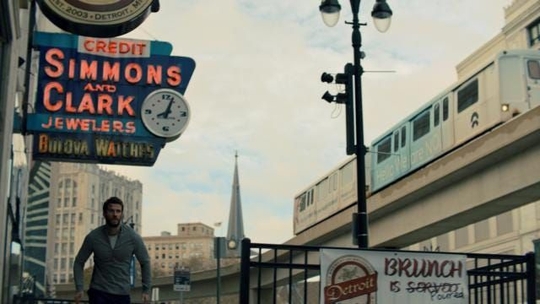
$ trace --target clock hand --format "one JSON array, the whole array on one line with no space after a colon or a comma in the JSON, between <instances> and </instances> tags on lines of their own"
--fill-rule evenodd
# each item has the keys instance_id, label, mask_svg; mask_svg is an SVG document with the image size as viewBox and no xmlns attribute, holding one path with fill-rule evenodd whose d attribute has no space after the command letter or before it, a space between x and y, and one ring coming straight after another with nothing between
<instances>
[{"instance_id":1,"label":"clock hand","mask_svg":"<svg viewBox=\"0 0 540 304\"><path fill-rule=\"evenodd\" d=\"M168 118L169 115L172 111L171 110L172 103L174 102L174 97L169 103L165 111L157 115L158 118Z\"/></svg>"}]
</instances>

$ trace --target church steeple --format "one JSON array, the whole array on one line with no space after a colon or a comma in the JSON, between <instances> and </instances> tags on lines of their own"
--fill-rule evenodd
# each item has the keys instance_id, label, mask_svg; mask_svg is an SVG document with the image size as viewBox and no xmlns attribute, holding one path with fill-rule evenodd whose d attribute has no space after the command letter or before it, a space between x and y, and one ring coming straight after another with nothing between
<instances>
[{"instance_id":1,"label":"church steeple","mask_svg":"<svg viewBox=\"0 0 540 304\"><path fill-rule=\"evenodd\" d=\"M240 243L243 238L245 238L244 232L243 221L243 217L241 204L240 189L238 170L238 154L236 151L235 156L235 164L232 188L232 192L230 206L227 235L226 238L226 246L228 253L226 254L230 257L239 257L241 252L240 251Z\"/></svg>"}]
</instances>

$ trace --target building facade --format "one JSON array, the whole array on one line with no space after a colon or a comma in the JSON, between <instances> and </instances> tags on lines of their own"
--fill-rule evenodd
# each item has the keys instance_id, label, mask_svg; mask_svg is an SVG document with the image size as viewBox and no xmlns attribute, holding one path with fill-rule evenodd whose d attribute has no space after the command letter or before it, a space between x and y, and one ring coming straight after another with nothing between
<instances>
[{"instance_id":1,"label":"building facade","mask_svg":"<svg viewBox=\"0 0 540 304\"><path fill-rule=\"evenodd\" d=\"M2 196L0 203L0 247L2 256L0 260L0 301L7 304L12 295L18 291L14 289L18 284L20 277L15 271L20 263L20 255L21 241L20 237L21 215L20 211L24 208L24 198L20 196L19 186L13 187L15 183L23 182L20 178L26 179L28 175L28 167L16 167L15 154L22 154L24 159L25 146L14 143L14 128L20 121L20 108L16 111L22 100L25 92L24 79L24 72L26 68L27 39L28 1L0 1L0 192Z\"/></svg>"},{"instance_id":2,"label":"building facade","mask_svg":"<svg viewBox=\"0 0 540 304\"><path fill-rule=\"evenodd\" d=\"M102 205L105 200L112 196L118 197L124 201L124 223L134 223L134 230L141 233L142 211L142 201L143 185L137 180L132 180L111 171L104 170L95 164L53 162L51 168L51 175L49 205L49 221L47 257L47 279L54 284L73 282L73 265L74 259L87 233L105 223L103 218ZM93 266L93 260L89 259L84 268Z\"/></svg>"},{"instance_id":3,"label":"building facade","mask_svg":"<svg viewBox=\"0 0 540 304\"><path fill-rule=\"evenodd\" d=\"M154 277L167 276L172 276L176 267L187 267L194 271L215 267L214 250L214 228L202 223L181 223L177 225L177 234L172 236L170 232L162 232L160 236L150 236L142 237L146 246L151 259L153 275Z\"/></svg>"}]
</instances>

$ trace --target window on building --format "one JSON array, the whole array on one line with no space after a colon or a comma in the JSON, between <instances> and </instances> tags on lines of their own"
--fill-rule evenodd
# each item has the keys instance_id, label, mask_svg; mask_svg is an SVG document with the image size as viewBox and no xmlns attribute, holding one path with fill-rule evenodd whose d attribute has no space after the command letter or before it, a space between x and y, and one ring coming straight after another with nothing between
<instances>
[{"instance_id":1,"label":"window on building","mask_svg":"<svg viewBox=\"0 0 540 304\"><path fill-rule=\"evenodd\" d=\"M489 220L487 219L474 224L475 240L475 242L483 241L489 239L490 235L489 230Z\"/></svg>"},{"instance_id":2,"label":"window on building","mask_svg":"<svg viewBox=\"0 0 540 304\"><path fill-rule=\"evenodd\" d=\"M465 226L455 231L455 246L456 248L460 248L465 246L469 244L468 227L469 226Z\"/></svg>"},{"instance_id":3,"label":"window on building","mask_svg":"<svg viewBox=\"0 0 540 304\"><path fill-rule=\"evenodd\" d=\"M529 46L532 47L536 45L540 44L540 19L538 19L532 23L527 29L529 38Z\"/></svg>"},{"instance_id":4,"label":"window on building","mask_svg":"<svg viewBox=\"0 0 540 304\"><path fill-rule=\"evenodd\" d=\"M512 211L508 211L508 212L496 216L497 231L497 235L502 235L513 232L513 220Z\"/></svg>"}]
</instances>

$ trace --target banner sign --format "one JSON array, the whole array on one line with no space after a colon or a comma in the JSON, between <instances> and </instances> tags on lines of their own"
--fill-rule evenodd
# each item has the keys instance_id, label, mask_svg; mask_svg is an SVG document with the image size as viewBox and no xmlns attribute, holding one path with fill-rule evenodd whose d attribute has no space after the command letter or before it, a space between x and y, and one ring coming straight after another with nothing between
<instances>
[{"instance_id":1,"label":"banner sign","mask_svg":"<svg viewBox=\"0 0 540 304\"><path fill-rule=\"evenodd\" d=\"M39 52L39 67L36 100L33 113L28 115L27 130L34 134L34 159L54 161L78 161L132 165L153 165L165 143L177 139L185 129L189 120L189 107L183 97L195 67L195 63L191 58L169 56L173 46L166 42L120 39L93 38L64 34L37 32L35 36L34 45Z\"/></svg>"},{"instance_id":2,"label":"banner sign","mask_svg":"<svg viewBox=\"0 0 540 304\"><path fill-rule=\"evenodd\" d=\"M468 280L466 272L466 255L452 254L440 254L417 252L401 252L336 249L321 249L320 255L321 261L321 290L320 303L386 303L403 303L420 304L424 303L461 304L469 303L468 296Z\"/></svg>"}]
</instances>

